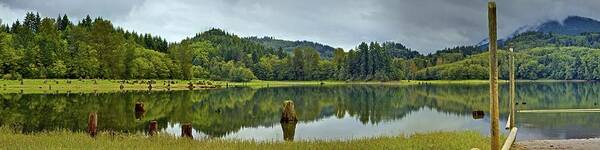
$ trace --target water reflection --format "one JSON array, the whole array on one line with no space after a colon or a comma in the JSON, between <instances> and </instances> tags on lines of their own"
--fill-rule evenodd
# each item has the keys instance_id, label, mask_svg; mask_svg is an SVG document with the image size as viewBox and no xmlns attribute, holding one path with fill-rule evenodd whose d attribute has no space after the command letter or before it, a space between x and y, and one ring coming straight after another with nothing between
<instances>
[{"instance_id":1,"label":"water reflection","mask_svg":"<svg viewBox=\"0 0 600 150\"><path fill-rule=\"evenodd\" d=\"M331 86L283 87L254 89L250 88L234 88L194 91L174 91L130 92L83 94L2 94L0 101L0 125L9 125L17 128L24 132L35 132L47 130L66 129L81 131L85 130L87 125L87 112L98 112L98 129L125 132L147 132L150 121L157 120L159 131L181 136L181 124L189 122L193 128L193 138L234 138L264 140L342 139L388 135L408 134L444 130L477 130L487 135L489 118L482 114L472 114L477 110L489 110L489 101L487 85L454 85L382 86L373 85ZM519 109L572 108L596 108L600 91L598 83L521 83L517 89L517 103L527 102L527 105L518 105ZM600 126L595 125L594 120L600 120L592 115L580 114L579 118L586 118L578 121L567 115L553 115L529 116L534 114L518 114L517 123L521 139L550 136L559 137L590 137L598 134L591 132L579 133L580 129L600 131ZM292 126L280 123L282 101L289 99L294 100L298 123ZM501 106L507 106L507 85L501 85ZM566 131L570 136L559 136L544 133L571 128L578 131ZM506 121L506 107L501 108L501 120ZM143 103L143 111L137 111L136 102Z\"/></svg>"}]
</instances>

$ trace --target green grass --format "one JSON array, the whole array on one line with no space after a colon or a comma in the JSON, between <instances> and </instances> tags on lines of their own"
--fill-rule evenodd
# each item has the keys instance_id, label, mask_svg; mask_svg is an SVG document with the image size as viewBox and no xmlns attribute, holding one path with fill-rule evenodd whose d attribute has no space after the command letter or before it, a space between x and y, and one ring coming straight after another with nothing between
<instances>
[{"instance_id":1,"label":"green grass","mask_svg":"<svg viewBox=\"0 0 600 150\"><path fill-rule=\"evenodd\" d=\"M437 132L421 134L417 134L410 136L383 137L360 139L345 141L305 141L283 142L276 141L266 142L262 142L235 140L207 139L197 140L193 140L186 138L179 138L163 134L152 137L148 137L141 134L127 134L119 133L113 134L105 132L101 132L96 138L91 138L86 134L81 132L57 131L27 134L16 133L4 127L0 129L0 149L262 149L345 149L437 149L441 150L448 149L469 149L474 148L485 149L489 149L489 137L482 136L479 132L473 131L449 132Z\"/></svg>"},{"instance_id":2,"label":"green grass","mask_svg":"<svg viewBox=\"0 0 600 150\"><path fill-rule=\"evenodd\" d=\"M0 93L19 93L22 91L27 94L34 93L65 93L69 92L74 93L92 93L96 92L100 93L113 92L121 92L119 80L76 80L70 79L71 83L67 84L67 79L50 79L46 80L42 79L25 79L22 86L18 80L0 80ZM214 85L218 85L223 88L228 87L238 87L240 86L256 88L291 86L320 86L323 82L323 86L334 85L408 85L431 84L487 84L489 80L414 80L390 81L386 82L374 81L304 81L270 81L254 80L246 83L238 82L216 81L210 81ZM124 84L124 90L133 91L141 91L148 90L148 84L137 83L135 84ZM178 83L171 85L171 90L188 90L188 80L173 80ZM167 87L164 83L168 80L153 80L157 82L153 86L153 91L167 91ZM568 81L556 80L520 80L517 82L566 82ZM570 82L583 82L580 80L571 80ZM127 80L131 82L136 81L140 82L143 80ZM500 83L506 83L507 81L501 79ZM195 83L202 80L191 80ZM207 88L195 88L203 90Z\"/></svg>"},{"instance_id":3,"label":"green grass","mask_svg":"<svg viewBox=\"0 0 600 150\"><path fill-rule=\"evenodd\" d=\"M22 89L23 93L65 93L69 92L74 93L91 93L96 92L100 93L111 92L117 92L121 91L120 86L120 80L95 80L91 79L81 80L70 80L71 84L67 83L68 79L50 79L46 80L42 79L25 79L22 86L18 80L0 80L0 93L20 93ZM148 90L148 84L140 82L142 81L146 82L150 80L127 80L130 82L136 81L139 83L124 84L124 90L135 91ZM177 83L171 85L171 90L189 90L188 85L189 81L181 80L172 80ZM152 85L152 91L166 91L167 87L166 80L154 80L156 83ZM211 81L212 85L219 85L225 82ZM193 80L195 83L201 80ZM205 88L195 88L198 89L207 89Z\"/></svg>"}]
</instances>

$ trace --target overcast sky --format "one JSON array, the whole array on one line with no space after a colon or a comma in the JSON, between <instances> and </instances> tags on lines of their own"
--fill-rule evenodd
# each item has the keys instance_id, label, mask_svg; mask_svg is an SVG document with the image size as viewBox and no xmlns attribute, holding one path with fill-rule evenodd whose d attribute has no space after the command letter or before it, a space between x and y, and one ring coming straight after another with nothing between
<instances>
[{"instance_id":1,"label":"overcast sky","mask_svg":"<svg viewBox=\"0 0 600 150\"><path fill-rule=\"evenodd\" d=\"M26 11L38 12L43 16L55 17L59 14L66 14L76 21L88 14L94 17L100 16L111 20L116 25L129 30L160 35L169 41L174 42L207 30L213 27L222 29L243 36L270 36L281 39L314 41L346 49L353 48L363 41L397 41L424 54L447 47L476 44L487 36L487 19L486 0L0 0L0 17L5 24L23 18ZM527 25L534 25L547 20L561 20L570 15L577 15L596 19L600 18L600 0L497 0L499 17L499 36L507 36L518 28Z\"/></svg>"}]
</instances>

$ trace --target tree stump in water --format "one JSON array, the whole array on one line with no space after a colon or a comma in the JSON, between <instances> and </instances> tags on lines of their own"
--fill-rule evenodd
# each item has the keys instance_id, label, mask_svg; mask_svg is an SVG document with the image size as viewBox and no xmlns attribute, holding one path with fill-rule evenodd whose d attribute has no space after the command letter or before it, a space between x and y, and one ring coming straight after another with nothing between
<instances>
[{"instance_id":1,"label":"tree stump in water","mask_svg":"<svg viewBox=\"0 0 600 150\"><path fill-rule=\"evenodd\" d=\"M484 117L484 112L482 111L473 111L472 113L473 119L480 119Z\"/></svg>"},{"instance_id":2,"label":"tree stump in water","mask_svg":"<svg viewBox=\"0 0 600 150\"><path fill-rule=\"evenodd\" d=\"M144 106L143 102L136 102L135 107L135 115L136 119L141 119L141 118L145 112Z\"/></svg>"},{"instance_id":3,"label":"tree stump in water","mask_svg":"<svg viewBox=\"0 0 600 150\"><path fill-rule=\"evenodd\" d=\"M91 112L88 117L88 127L87 129L88 133L91 137L95 137L97 134L97 114L95 112Z\"/></svg>"},{"instance_id":4,"label":"tree stump in water","mask_svg":"<svg viewBox=\"0 0 600 150\"><path fill-rule=\"evenodd\" d=\"M186 137L193 138L192 131L192 127L191 123L187 123L183 124L181 128L182 128L182 137Z\"/></svg>"},{"instance_id":5,"label":"tree stump in water","mask_svg":"<svg viewBox=\"0 0 600 150\"><path fill-rule=\"evenodd\" d=\"M24 84L23 79L20 79L20 85L23 85Z\"/></svg>"},{"instance_id":6,"label":"tree stump in water","mask_svg":"<svg viewBox=\"0 0 600 150\"><path fill-rule=\"evenodd\" d=\"M289 100L285 101L284 100L282 111L281 122L284 123L297 122L297 118L295 110L293 101Z\"/></svg>"},{"instance_id":7,"label":"tree stump in water","mask_svg":"<svg viewBox=\"0 0 600 150\"><path fill-rule=\"evenodd\" d=\"M124 85L122 83L120 86L120 90L123 90L124 89Z\"/></svg>"},{"instance_id":8,"label":"tree stump in water","mask_svg":"<svg viewBox=\"0 0 600 150\"><path fill-rule=\"evenodd\" d=\"M155 136L153 135L157 134L158 130L157 132L158 126L157 121L154 120L150 122L148 131L150 136Z\"/></svg>"},{"instance_id":9,"label":"tree stump in water","mask_svg":"<svg viewBox=\"0 0 600 150\"><path fill-rule=\"evenodd\" d=\"M152 84L149 84L148 86L148 90L152 90Z\"/></svg>"},{"instance_id":10,"label":"tree stump in water","mask_svg":"<svg viewBox=\"0 0 600 150\"><path fill-rule=\"evenodd\" d=\"M135 111L138 112L143 111L141 112L145 111L143 102L136 102L135 107Z\"/></svg>"},{"instance_id":11,"label":"tree stump in water","mask_svg":"<svg viewBox=\"0 0 600 150\"><path fill-rule=\"evenodd\" d=\"M294 139L295 134L296 122L292 122L288 123L281 123L281 125L283 132L283 136L285 141L293 141Z\"/></svg>"},{"instance_id":12,"label":"tree stump in water","mask_svg":"<svg viewBox=\"0 0 600 150\"><path fill-rule=\"evenodd\" d=\"M191 90L195 89L194 88L194 86L192 82L189 82L188 84L188 88Z\"/></svg>"}]
</instances>

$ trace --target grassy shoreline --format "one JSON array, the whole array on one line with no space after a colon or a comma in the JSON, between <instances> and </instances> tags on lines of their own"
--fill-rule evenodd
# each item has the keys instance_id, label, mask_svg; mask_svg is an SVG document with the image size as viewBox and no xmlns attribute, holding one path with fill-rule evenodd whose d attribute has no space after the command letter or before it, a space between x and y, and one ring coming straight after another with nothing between
<instances>
[{"instance_id":1,"label":"grassy shoreline","mask_svg":"<svg viewBox=\"0 0 600 150\"><path fill-rule=\"evenodd\" d=\"M96 80L90 79L84 80L62 79L24 79L22 86L19 80L0 80L0 93L23 93L27 94L60 93L101 93L125 91L148 91L148 84L143 82L150 80L128 80L129 83L125 83L122 91L120 88L120 80ZM333 81L329 80L325 81L270 81L254 80L250 82L205 81L205 84L197 84L204 80L192 80L195 86L194 90L203 90L215 88L238 87L247 87L256 88L273 87L296 86L309 86L332 85L409 85L432 84L487 84L489 80L410 80L381 82L377 81ZM185 80L171 80L176 83L171 84L170 90L189 90L188 85L189 81ZM152 80L156 82L152 87L152 91L165 91L169 90L167 84L168 80ZM588 82L584 80L520 80L516 82ZM501 79L500 83L506 83L507 81ZM209 86L207 82L211 83Z\"/></svg>"},{"instance_id":2,"label":"grassy shoreline","mask_svg":"<svg viewBox=\"0 0 600 150\"><path fill-rule=\"evenodd\" d=\"M262 149L370 149L469 149L474 148L485 149L489 149L489 137L486 137L475 131L437 132L419 134L415 134L407 137L403 136L367 138L344 141L335 140L327 141L320 140L287 142L275 141L261 142L242 140L233 140L211 139L192 140L187 138L180 138L164 134L152 137L148 137L142 134L130 134L101 132L95 139L82 132L60 131L54 131L28 134L16 133L3 127L0 131L0 149Z\"/></svg>"}]
</instances>

